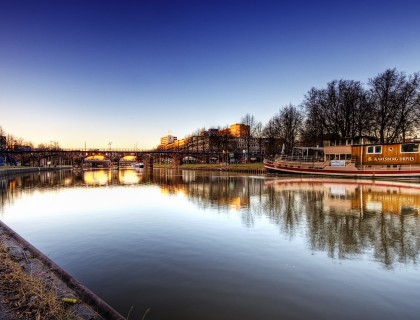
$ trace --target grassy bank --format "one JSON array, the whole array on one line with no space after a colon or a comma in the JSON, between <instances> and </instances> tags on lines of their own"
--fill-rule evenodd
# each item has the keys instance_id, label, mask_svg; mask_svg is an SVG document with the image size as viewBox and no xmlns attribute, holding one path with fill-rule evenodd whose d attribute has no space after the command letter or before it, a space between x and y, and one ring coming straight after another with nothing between
<instances>
[{"instance_id":1,"label":"grassy bank","mask_svg":"<svg viewBox=\"0 0 420 320\"><path fill-rule=\"evenodd\" d=\"M222 168L225 169L230 170L228 169L237 170L263 170L264 168L263 164L261 163L238 164L230 164L226 165L217 163L218 164L183 164L178 168L185 169L197 169L204 170L202 169L218 170ZM171 165L164 164L162 165L155 164L155 167L158 167L171 168Z\"/></svg>"},{"instance_id":2,"label":"grassy bank","mask_svg":"<svg viewBox=\"0 0 420 320\"><path fill-rule=\"evenodd\" d=\"M21 264L15 260L9 250L2 244L0 244L0 258L1 262L0 269L0 283L2 290L1 294L2 296L3 310L7 310L11 318L28 319L82 319L66 309L65 305L58 296L54 287L29 273L26 272Z\"/></svg>"}]
</instances>

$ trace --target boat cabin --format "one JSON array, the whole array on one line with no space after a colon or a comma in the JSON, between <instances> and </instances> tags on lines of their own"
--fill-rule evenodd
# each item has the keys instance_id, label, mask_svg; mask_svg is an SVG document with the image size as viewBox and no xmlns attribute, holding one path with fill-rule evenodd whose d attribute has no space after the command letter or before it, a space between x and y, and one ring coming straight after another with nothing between
<instances>
[{"instance_id":1,"label":"boat cabin","mask_svg":"<svg viewBox=\"0 0 420 320\"><path fill-rule=\"evenodd\" d=\"M355 155L353 149L355 145L373 144L378 140L372 137L362 136L361 137L343 138L327 140L323 140L324 148L324 152L325 156L324 161L331 161L332 166L345 166L346 161L353 161L357 162L357 155Z\"/></svg>"},{"instance_id":2,"label":"boat cabin","mask_svg":"<svg viewBox=\"0 0 420 320\"><path fill-rule=\"evenodd\" d=\"M358 159L357 164L372 165L412 165L420 163L419 144L418 142L407 142L405 143L384 144L370 145L361 145L353 146L352 155Z\"/></svg>"},{"instance_id":3,"label":"boat cabin","mask_svg":"<svg viewBox=\"0 0 420 320\"><path fill-rule=\"evenodd\" d=\"M419 142L392 143L386 144L379 144L376 139L367 137L360 137L358 138L346 138L328 141L324 141L324 147L325 161L332 161L331 164L338 166L344 166L346 161L354 162L357 165L384 165L391 166L417 164L420 164Z\"/></svg>"},{"instance_id":4,"label":"boat cabin","mask_svg":"<svg viewBox=\"0 0 420 320\"><path fill-rule=\"evenodd\" d=\"M320 147L316 146L318 147L294 147L292 151L292 158L293 160L312 161L323 161L324 159L324 147Z\"/></svg>"}]
</instances>

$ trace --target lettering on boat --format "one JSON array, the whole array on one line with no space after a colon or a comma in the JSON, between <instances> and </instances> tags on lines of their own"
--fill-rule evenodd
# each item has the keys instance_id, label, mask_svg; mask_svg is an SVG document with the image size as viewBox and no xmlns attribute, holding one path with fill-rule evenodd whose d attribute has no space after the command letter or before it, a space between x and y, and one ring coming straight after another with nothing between
<instances>
[{"instance_id":1,"label":"lettering on boat","mask_svg":"<svg viewBox=\"0 0 420 320\"><path fill-rule=\"evenodd\" d=\"M370 157L369 156L368 161L413 161L416 159L413 157L373 157L375 158Z\"/></svg>"}]
</instances>

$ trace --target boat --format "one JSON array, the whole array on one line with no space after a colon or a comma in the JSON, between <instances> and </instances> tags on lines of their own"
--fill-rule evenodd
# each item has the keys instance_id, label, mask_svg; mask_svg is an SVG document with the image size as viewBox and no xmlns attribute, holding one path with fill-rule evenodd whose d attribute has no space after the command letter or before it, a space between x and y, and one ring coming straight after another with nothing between
<instances>
[{"instance_id":1,"label":"boat","mask_svg":"<svg viewBox=\"0 0 420 320\"><path fill-rule=\"evenodd\" d=\"M281 155L274 160L264 161L264 166L267 172L277 173L334 176L360 178L358 177L379 178L399 178L420 177L420 154L419 149L420 141L415 140L401 143L390 143L380 144L371 137L358 137L356 138L345 138L328 141L324 141L324 147L294 147L291 155Z\"/></svg>"},{"instance_id":2,"label":"boat","mask_svg":"<svg viewBox=\"0 0 420 320\"><path fill-rule=\"evenodd\" d=\"M136 169L143 168L144 168L144 164L141 162L139 163L135 162L137 163L133 163L131 164L132 168Z\"/></svg>"}]
</instances>

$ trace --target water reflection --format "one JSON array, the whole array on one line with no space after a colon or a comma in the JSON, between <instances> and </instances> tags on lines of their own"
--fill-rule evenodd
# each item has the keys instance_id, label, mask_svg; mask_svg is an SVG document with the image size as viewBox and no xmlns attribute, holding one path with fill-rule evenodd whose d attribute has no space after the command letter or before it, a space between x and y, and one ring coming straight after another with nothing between
<instances>
[{"instance_id":1,"label":"water reflection","mask_svg":"<svg viewBox=\"0 0 420 320\"><path fill-rule=\"evenodd\" d=\"M312 251L327 252L329 257L337 259L351 259L366 254L389 269L397 263L406 264L417 264L420 248L420 226L418 214L420 203L420 185L412 183L400 183L381 181L368 181L358 180L281 178L275 179L215 173L204 173L193 171L155 170L151 173L141 170L122 170L63 171L23 176L0 181L1 204L0 213L3 214L4 206L10 206L24 194L29 194L35 191L48 192L62 188L87 187L100 187L124 185L152 185L159 186L161 193L168 196L183 195L201 209L212 208L225 213L238 215L247 227L254 227L258 217L267 217L273 224L277 225L282 234L290 238L302 236Z\"/></svg>"},{"instance_id":2,"label":"water reflection","mask_svg":"<svg viewBox=\"0 0 420 320\"><path fill-rule=\"evenodd\" d=\"M312 249L326 251L330 257L345 258L350 258L362 253L371 252L374 258L388 267L392 266L394 262L405 263L416 263L420 250L420 242L418 212L420 201L420 187L416 184L375 181L324 180L303 179L297 180L268 182L272 189L273 194L267 203L268 211L277 215L277 219L283 218L284 224L289 226L287 230L293 230L292 224L304 223L307 229L307 239ZM287 208L299 206L299 210L291 210ZM304 216L296 212L305 212Z\"/></svg>"},{"instance_id":3,"label":"water reflection","mask_svg":"<svg viewBox=\"0 0 420 320\"><path fill-rule=\"evenodd\" d=\"M77 172L81 179L83 179L85 185L94 187L95 186L123 185L131 185L138 184L141 180L142 174L141 176L142 171L137 171L130 169L111 170L113 169L106 170L104 169L100 169L98 170L82 170Z\"/></svg>"}]
</instances>

